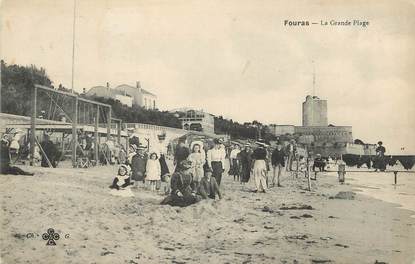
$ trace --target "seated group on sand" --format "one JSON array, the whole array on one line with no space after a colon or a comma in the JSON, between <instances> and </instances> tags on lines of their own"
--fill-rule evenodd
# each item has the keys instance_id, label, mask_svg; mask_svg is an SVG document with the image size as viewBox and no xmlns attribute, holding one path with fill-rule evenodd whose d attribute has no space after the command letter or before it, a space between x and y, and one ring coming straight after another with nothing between
<instances>
[{"instance_id":1,"label":"seated group on sand","mask_svg":"<svg viewBox=\"0 0 415 264\"><path fill-rule=\"evenodd\" d=\"M147 185L151 191L155 191L161 187L163 181L165 186L164 193L169 194L162 202L162 204L168 204L174 206L186 206L208 198L214 199L222 197L219 188L219 184L214 176L212 177L213 169L206 164L205 154L202 153L200 144L194 144L192 148L191 154L181 141L175 153L175 171L171 176L163 154L158 157L157 153L153 152L148 155L145 152L143 147L134 147L135 152L130 155L125 164L120 165L117 176L114 179L110 188L115 189L122 189L132 184L135 189L139 185ZM220 175L223 172L222 165L218 163L214 169L220 168Z\"/></svg>"}]
</instances>

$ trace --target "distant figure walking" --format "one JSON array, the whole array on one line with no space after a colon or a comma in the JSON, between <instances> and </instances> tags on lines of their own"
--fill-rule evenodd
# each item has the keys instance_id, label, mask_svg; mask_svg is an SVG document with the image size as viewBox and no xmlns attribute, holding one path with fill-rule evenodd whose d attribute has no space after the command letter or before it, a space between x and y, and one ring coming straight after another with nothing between
<instances>
[{"instance_id":1,"label":"distant figure walking","mask_svg":"<svg viewBox=\"0 0 415 264\"><path fill-rule=\"evenodd\" d=\"M214 176L217 182L219 186L220 185L222 176L222 174L224 171L224 167L223 167L226 156L226 155L225 151L221 148L221 144L220 140L216 139L214 148L210 149L207 153L207 161L208 167L212 170L213 178Z\"/></svg>"},{"instance_id":2,"label":"distant figure walking","mask_svg":"<svg viewBox=\"0 0 415 264\"><path fill-rule=\"evenodd\" d=\"M254 161L253 166L253 174L255 182L256 190L253 192L261 192L265 193L267 188L267 157L267 153L265 144L261 142L257 142L258 148L254 150L252 157Z\"/></svg>"},{"instance_id":3,"label":"distant figure walking","mask_svg":"<svg viewBox=\"0 0 415 264\"><path fill-rule=\"evenodd\" d=\"M249 182L251 171L251 166L252 161L250 145L249 144L245 144L243 149L237 156L239 163L239 170L241 178L241 183L244 184L248 182Z\"/></svg>"},{"instance_id":4,"label":"distant figure walking","mask_svg":"<svg viewBox=\"0 0 415 264\"><path fill-rule=\"evenodd\" d=\"M286 170L288 171L292 171L292 165L295 158L296 152L296 143L294 139L292 139L289 144L287 148L288 156Z\"/></svg>"},{"instance_id":5,"label":"distant figure walking","mask_svg":"<svg viewBox=\"0 0 415 264\"><path fill-rule=\"evenodd\" d=\"M280 183L280 179L281 173L285 165L285 153L282 149L282 145L278 144L276 149L272 152L271 161L273 168L273 174L272 183L271 181L272 186L275 186L275 180L277 174L277 186L280 187L281 187Z\"/></svg>"}]
</instances>

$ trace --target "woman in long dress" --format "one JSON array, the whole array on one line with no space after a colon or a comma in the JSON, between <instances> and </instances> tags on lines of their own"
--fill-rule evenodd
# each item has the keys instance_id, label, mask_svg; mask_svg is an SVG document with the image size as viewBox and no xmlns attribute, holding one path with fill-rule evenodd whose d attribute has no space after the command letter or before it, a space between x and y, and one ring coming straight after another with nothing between
<instances>
[{"instance_id":1,"label":"woman in long dress","mask_svg":"<svg viewBox=\"0 0 415 264\"><path fill-rule=\"evenodd\" d=\"M193 184L192 188L195 192L198 188L201 180L204 174L204 170L203 167L206 161L205 155L204 154L204 150L202 153L201 148L202 147L198 144L194 144L192 149L192 153L189 155L188 160L192 162L192 166L193 168L192 172L193 176Z\"/></svg>"},{"instance_id":2,"label":"woman in long dress","mask_svg":"<svg viewBox=\"0 0 415 264\"><path fill-rule=\"evenodd\" d=\"M251 163L252 161L250 149L250 145L247 144L243 150L239 153L238 152L237 159L239 160L239 164L241 181L242 183L246 183L249 182L251 171Z\"/></svg>"}]
</instances>

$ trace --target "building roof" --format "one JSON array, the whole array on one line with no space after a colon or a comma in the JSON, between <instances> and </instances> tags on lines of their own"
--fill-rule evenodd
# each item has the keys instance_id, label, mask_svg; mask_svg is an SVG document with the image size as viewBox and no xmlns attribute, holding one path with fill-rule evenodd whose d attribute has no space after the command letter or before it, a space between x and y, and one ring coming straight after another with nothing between
<instances>
[{"instance_id":1,"label":"building roof","mask_svg":"<svg viewBox=\"0 0 415 264\"><path fill-rule=\"evenodd\" d=\"M128 88L137 89L137 87L126 84L122 84L117 86L113 89L119 89ZM140 91L144 94L153 95L151 96L156 96L156 95L142 88L140 88Z\"/></svg>"},{"instance_id":2,"label":"building roof","mask_svg":"<svg viewBox=\"0 0 415 264\"><path fill-rule=\"evenodd\" d=\"M88 91L87 94L93 93L94 90L108 90L107 96L112 95L119 95L131 97L131 95L127 94L125 95L123 91L119 90L116 90L111 88L109 89L105 86L93 86L95 87L91 87Z\"/></svg>"}]
</instances>

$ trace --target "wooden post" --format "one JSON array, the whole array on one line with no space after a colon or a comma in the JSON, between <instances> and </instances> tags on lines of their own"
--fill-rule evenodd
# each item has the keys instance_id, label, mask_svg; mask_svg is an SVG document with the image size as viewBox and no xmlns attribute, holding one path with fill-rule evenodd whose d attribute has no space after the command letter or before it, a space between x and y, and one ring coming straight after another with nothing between
<instances>
[{"instance_id":1,"label":"wooden post","mask_svg":"<svg viewBox=\"0 0 415 264\"><path fill-rule=\"evenodd\" d=\"M295 177L298 178L299 168L299 155L296 155L294 156L296 160L296 170Z\"/></svg>"},{"instance_id":2,"label":"wooden post","mask_svg":"<svg viewBox=\"0 0 415 264\"><path fill-rule=\"evenodd\" d=\"M62 132L62 139L61 146L62 152L60 153L62 153L61 157L65 155L65 141L64 143L65 139L65 132Z\"/></svg>"},{"instance_id":3,"label":"wooden post","mask_svg":"<svg viewBox=\"0 0 415 264\"><path fill-rule=\"evenodd\" d=\"M77 149L77 141L78 143L77 134L78 115L78 97L75 97L74 100L74 105L72 123L72 163L73 167L76 167L76 161L77 157L76 153Z\"/></svg>"},{"instance_id":4,"label":"wooden post","mask_svg":"<svg viewBox=\"0 0 415 264\"><path fill-rule=\"evenodd\" d=\"M342 160L338 166L338 173L339 181L342 185L345 181L345 163L344 165Z\"/></svg>"},{"instance_id":5,"label":"wooden post","mask_svg":"<svg viewBox=\"0 0 415 264\"><path fill-rule=\"evenodd\" d=\"M107 116L107 141L110 140L111 130L111 109L109 106Z\"/></svg>"},{"instance_id":6,"label":"wooden post","mask_svg":"<svg viewBox=\"0 0 415 264\"><path fill-rule=\"evenodd\" d=\"M129 153L129 137L128 134L126 138L125 136L126 144L126 155L128 161Z\"/></svg>"},{"instance_id":7,"label":"wooden post","mask_svg":"<svg viewBox=\"0 0 415 264\"><path fill-rule=\"evenodd\" d=\"M310 173L309 158L307 153L307 166L306 173L308 185L308 191L311 191L311 182Z\"/></svg>"},{"instance_id":8,"label":"wooden post","mask_svg":"<svg viewBox=\"0 0 415 264\"><path fill-rule=\"evenodd\" d=\"M398 172L396 171L394 171L394 183L396 186L397 182L397 176Z\"/></svg>"},{"instance_id":9,"label":"wooden post","mask_svg":"<svg viewBox=\"0 0 415 264\"><path fill-rule=\"evenodd\" d=\"M37 108L37 87L35 86L33 90L32 99L32 110L31 123L30 150L30 165L34 166L33 165L36 163L34 162L35 156L34 158L35 150L36 128Z\"/></svg>"},{"instance_id":10,"label":"wooden post","mask_svg":"<svg viewBox=\"0 0 415 264\"><path fill-rule=\"evenodd\" d=\"M94 152L94 157L96 164L98 164L99 156L99 135L98 131L99 121L99 105L97 105L95 120L94 129L94 145L95 143Z\"/></svg>"},{"instance_id":11,"label":"wooden post","mask_svg":"<svg viewBox=\"0 0 415 264\"><path fill-rule=\"evenodd\" d=\"M121 121L122 123L121 119L119 122L118 120L117 129L117 140L118 144L121 144Z\"/></svg>"}]
</instances>

